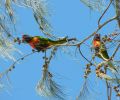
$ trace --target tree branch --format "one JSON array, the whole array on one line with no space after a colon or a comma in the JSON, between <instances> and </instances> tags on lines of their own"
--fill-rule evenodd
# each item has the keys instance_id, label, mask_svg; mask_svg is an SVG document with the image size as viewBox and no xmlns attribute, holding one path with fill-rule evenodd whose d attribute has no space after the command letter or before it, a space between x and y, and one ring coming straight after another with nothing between
<instances>
[{"instance_id":1,"label":"tree branch","mask_svg":"<svg viewBox=\"0 0 120 100\"><path fill-rule=\"evenodd\" d=\"M105 10L101 16L98 21L98 26L100 26L100 22L102 18L105 14L109 8L112 3L113 0L110 0L110 2Z\"/></svg>"},{"instance_id":2,"label":"tree branch","mask_svg":"<svg viewBox=\"0 0 120 100\"><path fill-rule=\"evenodd\" d=\"M27 57L39 51L35 51L22 57L16 60L9 68L4 71L5 72L0 73L0 78L6 74L7 74L12 71L15 67L16 63L17 63L21 60L22 60Z\"/></svg>"},{"instance_id":3,"label":"tree branch","mask_svg":"<svg viewBox=\"0 0 120 100\"><path fill-rule=\"evenodd\" d=\"M108 20L101 25L95 30L97 31L95 31L87 37L80 42L75 44L60 44L56 46L77 46L82 44L89 39L94 35L102 28L110 22L118 18L117 17L117 16L114 17Z\"/></svg>"},{"instance_id":4,"label":"tree branch","mask_svg":"<svg viewBox=\"0 0 120 100\"><path fill-rule=\"evenodd\" d=\"M119 49L120 48L120 44L119 43L112 55L110 59L111 61L112 57L113 59Z\"/></svg>"}]
</instances>

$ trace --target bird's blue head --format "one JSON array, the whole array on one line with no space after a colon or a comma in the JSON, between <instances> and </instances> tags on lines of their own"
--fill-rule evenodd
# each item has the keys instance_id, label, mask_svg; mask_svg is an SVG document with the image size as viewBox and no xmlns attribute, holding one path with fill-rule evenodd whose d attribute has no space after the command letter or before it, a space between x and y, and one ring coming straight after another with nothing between
<instances>
[{"instance_id":1,"label":"bird's blue head","mask_svg":"<svg viewBox=\"0 0 120 100\"><path fill-rule=\"evenodd\" d=\"M28 35L23 35L22 38L22 42L25 43L29 43L32 39L32 37Z\"/></svg>"},{"instance_id":2,"label":"bird's blue head","mask_svg":"<svg viewBox=\"0 0 120 100\"><path fill-rule=\"evenodd\" d=\"M94 40L100 40L100 34L95 34L94 36Z\"/></svg>"}]
</instances>

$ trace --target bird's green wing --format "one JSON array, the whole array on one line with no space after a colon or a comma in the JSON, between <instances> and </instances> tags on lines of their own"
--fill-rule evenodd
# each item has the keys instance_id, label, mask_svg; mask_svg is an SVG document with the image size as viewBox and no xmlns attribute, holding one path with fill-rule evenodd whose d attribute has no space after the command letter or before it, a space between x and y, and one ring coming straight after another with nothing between
<instances>
[{"instance_id":1,"label":"bird's green wing","mask_svg":"<svg viewBox=\"0 0 120 100\"><path fill-rule=\"evenodd\" d=\"M34 36L40 39L42 41L49 41L50 39L49 38L45 38L41 36Z\"/></svg>"},{"instance_id":2,"label":"bird's green wing","mask_svg":"<svg viewBox=\"0 0 120 100\"><path fill-rule=\"evenodd\" d=\"M51 39L42 37L43 36L34 36L38 38L39 38L40 41L39 45L45 46L43 45L47 46L45 45L51 45L49 44L53 41Z\"/></svg>"},{"instance_id":3,"label":"bird's green wing","mask_svg":"<svg viewBox=\"0 0 120 100\"><path fill-rule=\"evenodd\" d=\"M106 48L104 43L101 43L101 45L99 53L102 59L104 60L108 60L109 58L109 56Z\"/></svg>"},{"instance_id":4,"label":"bird's green wing","mask_svg":"<svg viewBox=\"0 0 120 100\"><path fill-rule=\"evenodd\" d=\"M38 36L38 38L39 38L41 42L48 43L51 45L53 45L62 44L67 42L67 38L66 37L61 39L56 40L52 40L48 38L43 38L45 37Z\"/></svg>"}]
</instances>

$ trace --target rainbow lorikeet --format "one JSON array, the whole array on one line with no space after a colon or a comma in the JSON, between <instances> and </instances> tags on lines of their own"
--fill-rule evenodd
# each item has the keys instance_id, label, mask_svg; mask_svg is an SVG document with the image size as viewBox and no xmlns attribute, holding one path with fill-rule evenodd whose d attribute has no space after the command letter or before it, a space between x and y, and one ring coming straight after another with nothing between
<instances>
[{"instance_id":1,"label":"rainbow lorikeet","mask_svg":"<svg viewBox=\"0 0 120 100\"><path fill-rule=\"evenodd\" d=\"M107 50L104 43L102 42L100 38L100 34L95 34L93 41L93 46L95 50L96 56L97 56L102 59L106 61L107 60L109 60L109 54L108 56Z\"/></svg>"},{"instance_id":2,"label":"rainbow lorikeet","mask_svg":"<svg viewBox=\"0 0 120 100\"><path fill-rule=\"evenodd\" d=\"M51 48L51 47L66 43L66 42L70 41L75 40L75 38L67 39L67 37L56 40L52 40L48 38L45 38L41 36L35 36L23 35L22 38L22 42L25 43L29 44L32 48L37 50L40 51L45 51L47 49Z\"/></svg>"},{"instance_id":3,"label":"rainbow lorikeet","mask_svg":"<svg viewBox=\"0 0 120 100\"><path fill-rule=\"evenodd\" d=\"M93 47L95 50L95 55L100 58L104 60L105 61L107 61L107 64L108 68L114 72L117 71L114 64L110 61L108 61L110 58L108 54L107 50L104 43L101 39L100 34L95 34L93 41Z\"/></svg>"}]
</instances>

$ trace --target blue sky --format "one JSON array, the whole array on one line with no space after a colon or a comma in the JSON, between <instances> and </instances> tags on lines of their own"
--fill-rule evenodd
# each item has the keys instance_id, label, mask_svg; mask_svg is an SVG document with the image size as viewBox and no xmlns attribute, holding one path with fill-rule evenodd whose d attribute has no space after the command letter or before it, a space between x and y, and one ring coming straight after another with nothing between
<instances>
[{"instance_id":1,"label":"blue sky","mask_svg":"<svg viewBox=\"0 0 120 100\"><path fill-rule=\"evenodd\" d=\"M50 3L50 7L51 15L49 19L52 24L53 28L53 33L58 36L61 37L67 36L72 37L77 37L77 39L81 40L95 30L97 26L97 21L100 15L100 13L96 12L92 12L78 0L50 0L49 3ZM43 57L43 53L37 53L25 59L16 65L16 68L10 73L9 74L11 82L11 87L8 88L9 94L6 90L2 91L0 96L1 100L47 100L36 93L35 87L38 81L40 80L41 76L43 60L42 57ZM63 48L60 48L52 61L50 65L50 69L53 73L56 80L57 81L63 86L63 90L67 91L68 99L66 100L75 100L76 97L79 93L81 87L84 81L83 78L83 72L85 68L85 62L78 52L77 53L77 57L75 57L75 48L72 47L72 49L66 47L64 52ZM39 29L37 23L36 23L32 14L32 11L29 9L17 7L15 9L18 22L17 25L17 34L20 38L22 34L41 35L43 35ZM93 91L92 97L96 97L93 99L88 99L90 100L106 100L105 93L106 90L104 85L102 85L106 82L103 82L91 75L90 88L91 86L90 90ZM31 52L31 48L27 45L23 44L17 47L25 54L29 52ZM105 32L112 32L112 28L116 27L116 25L109 26L112 24L110 24L104 28L104 32L101 30L105 35ZM105 16L108 17L112 16L114 10L110 10L113 11L109 13ZM85 53L89 55L90 53L86 49L87 47L82 49ZM98 98L96 99L99 95L99 99Z\"/></svg>"}]
</instances>

